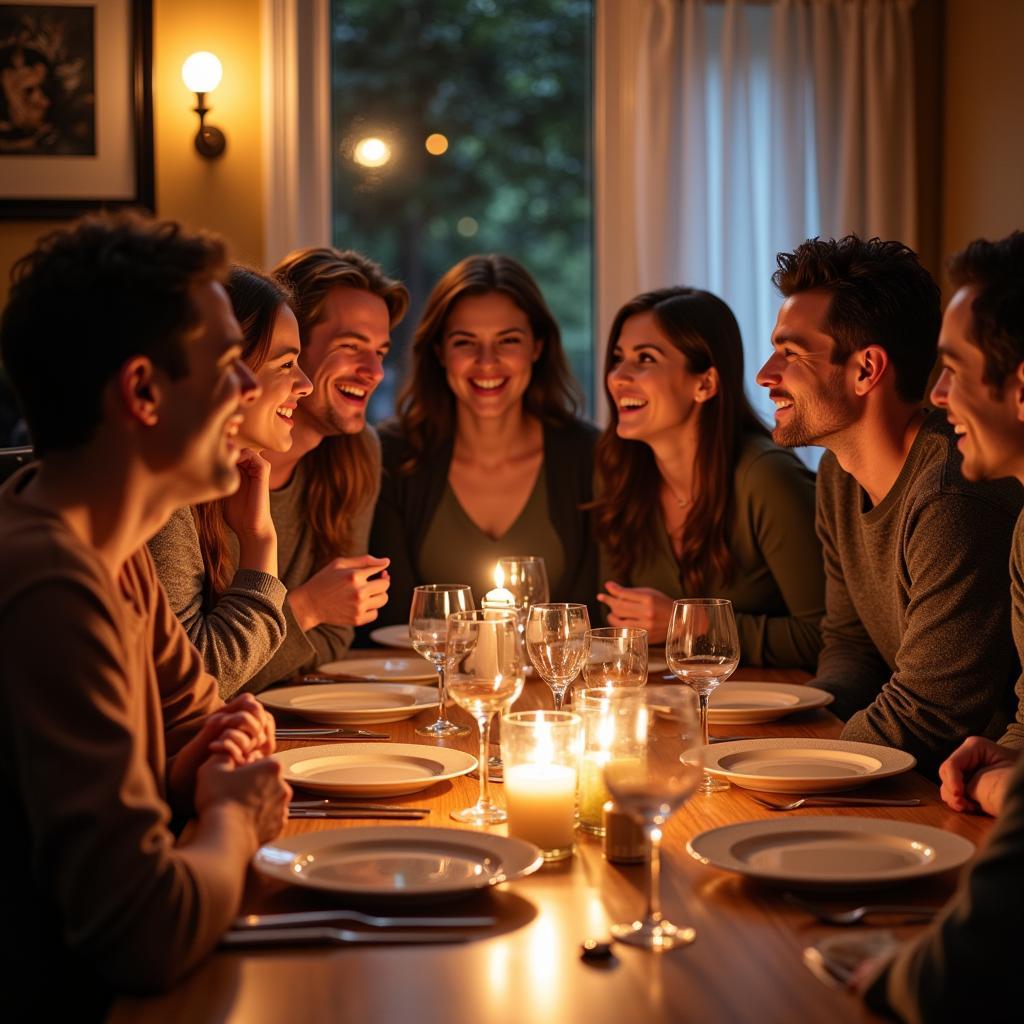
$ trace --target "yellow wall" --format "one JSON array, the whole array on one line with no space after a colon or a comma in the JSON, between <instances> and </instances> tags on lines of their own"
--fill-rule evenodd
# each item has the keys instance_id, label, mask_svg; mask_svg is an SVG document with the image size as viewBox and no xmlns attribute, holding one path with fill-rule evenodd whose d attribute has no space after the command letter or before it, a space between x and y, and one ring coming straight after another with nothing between
<instances>
[{"instance_id":1,"label":"yellow wall","mask_svg":"<svg viewBox=\"0 0 1024 1024\"><path fill-rule=\"evenodd\" d=\"M1024 34L1024 1L1012 0L947 0L946 19L945 102L943 152L942 248L945 258L976 237L1000 238L1016 228L1024 228L1024 155L1024 55L1020 52Z\"/></svg>"},{"instance_id":2,"label":"yellow wall","mask_svg":"<svg viewBox=\"0 0 1024 1024\"><path fill-rule=\"evenodd\" d=\"M260 0L154 0L154 81L156 188L157 213L225 234L237 259L258 264L263 254L263 221L261 147ZM225 68L222 83L206 100L213 109L208 121L226 132L228 149L217 161L206 161L194 150L193 140L198 119L194 113L195 97L185 87L179 71L188 54L203 49L216 53ZM30 249L37 238L58 223L37 221L15 222L0 222L0 306L7 297L9 269L15 259Z\"/></svg>"}]
</instances>

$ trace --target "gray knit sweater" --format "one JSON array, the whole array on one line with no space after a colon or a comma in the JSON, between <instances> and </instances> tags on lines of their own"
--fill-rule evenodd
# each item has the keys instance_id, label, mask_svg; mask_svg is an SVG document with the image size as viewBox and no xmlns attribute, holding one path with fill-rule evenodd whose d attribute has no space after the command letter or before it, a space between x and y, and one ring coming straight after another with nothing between
<instances>
[{"instance_id":1,"label":"gray knit sweater","mask_svg":"<svg viewBox=\"0 0 1024 1024\"><path fill-rule=\"evenodd\" d=\"M278 537L279 580L262 573L239 569L229 589L213 608L203 608L203 566L190 511L179 511L150 545L161 578L176 613L203 656L208 670L218 678L222 697L241 692L259 692L279 680L343 656L352 642L354 628L323 624L305 632L298 625L284 597L287 590L301 585L327 562L317 558L312 530L306 513L306 460L301 460L287 485L270 493L271 512ZM367 426L367 437L374 462L375 489L366 495L352 523L350 550L338 551L332 557L366 554L372 513L380 486L380 444L375 430ZM237 565L238 549L234 535L228 531L228 558ZM184 519L191 525L191 539L181 527ZM264 589L274 593L269 602L263 595Z\"/></svg>"},{"instance_id":2,"label":"gray knit sweater","mask_svg":"<svg viewBox=\"0 0 1024 1024\"><path fill-rule=\"evenodd\" d=\"M190 508L176 510L164 527L148 544L172 609L202 657L206 670L217 679L220 696L226 700L239 691L268 661L284 640L286 628L284 606L286 587L276 576L256 570L237 569L229 587L211 607L205 599L205 572L196 525Z\"/></svg>"},{"instance_id":3,"label":"gray knit sweater","mask_svg":"<svg viewBox=\"0 0 1024 1024\"><path fill-rule=\"evenodd\" d=\"M1014 524L1024 497L1018 482L971 483L962 478L954 434L942 414L932 413L925 421L889 494L871 509L863 490L829 453L819 469L817 527L822 542L826 574L826 613L822 624L823 644L816 684L836 695L835 712L847 721L843 739L880 743L909 751L918 758L922 771L931 772L964 738L972 734L1000 737L1013 703L1012 685L1020 669L1011 637L1007 564Z\"/></svg>"}]
</instances>

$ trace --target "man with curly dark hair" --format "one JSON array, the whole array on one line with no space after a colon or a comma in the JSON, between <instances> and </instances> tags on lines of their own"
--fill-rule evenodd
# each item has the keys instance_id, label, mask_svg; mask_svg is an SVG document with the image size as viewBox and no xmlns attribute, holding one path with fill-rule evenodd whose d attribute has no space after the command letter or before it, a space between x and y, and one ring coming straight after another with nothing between
<instances>
[{"instance_id":1,"label":"man with curly dark hair","mask_svg":"<svg viewBox=\"0 0 1024 1024\"><path fill-rule=\"evenodd\" d=\"M274 746L273 721L250 695L224 705L160 588L145 543L179 505L218 498L237 488L239 406L257 387L240 359L242 336L222 284L226 271L224 246L211 236L187 233L176 224L123 216L89 218L47 236L14 267L11 294L0 325L0 352L24 411L40 462L20 469L0 490L0 794L7 813L8 841L0 846L0 870L19 880L8 892L6 911L20 928L6 965L17 981L9 995L36 998L54 978L75 997L76 1019L95 1019L113 991L149 991L169 985L212 949L238 910L248 860L283 824L290 792L270 754ZM180 840L171 829L172 817L193 824Z\"/></svg>"},{"instance_id":2,"label":"man with curly dark hair","mask_svg":"<svg viewBox=\"0 0 1024 1024\"><path fill-rule=\"evenodd\" d=\"M910 249L900 243L849 236L836 240L813 239L780 256L774 280L784 298L772 337L774 353L757 376L776 405L774 440L783 445L819 445L828 449L819 472L817 519L826 568L826 613L822 625L823 642L815 684L835 695L835 712L846 721L843 738L895 746L913 754L929 774L970 733L1000 736L1013 705L1012 682L1018 670L1010 632L1006 568L1014 522L1023 499L1017 482L977 483L963 479L955 434L943 416L924 407L924 394L934 361L941 317L938 287Z\"/></svg>"}]
</instances>

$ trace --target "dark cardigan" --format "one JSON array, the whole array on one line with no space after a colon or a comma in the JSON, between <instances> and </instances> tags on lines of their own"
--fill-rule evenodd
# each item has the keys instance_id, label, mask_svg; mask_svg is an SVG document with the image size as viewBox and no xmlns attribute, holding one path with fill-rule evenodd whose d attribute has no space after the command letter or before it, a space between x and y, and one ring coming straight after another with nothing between
<instances>
[{"instance_id":1,"label":"dark cardigan","mask_svg":"<svg viewBox=\"0 0 1024 1024\"><path fill-rule=\"evenodd\" d=\"M389 600L369 629L407 621L413 588L423 582L418 571L418 553L445 489L453 448L452 442L421 458L412 473L403 474L399 468L412 453L395 419L378 426L382 448L382 484L371 530L369 549L374 556L391 558ZM551 582L551 600L587 603L593 621L598 621L597 588L597 551L591 527L591 515L580 510L581 505L592 500L593 450L599 431L590 424L575 419L561 427L543 425L545 479L550 520L565 550L565 570L561 579Z\"/></svg>"}]
</instances>

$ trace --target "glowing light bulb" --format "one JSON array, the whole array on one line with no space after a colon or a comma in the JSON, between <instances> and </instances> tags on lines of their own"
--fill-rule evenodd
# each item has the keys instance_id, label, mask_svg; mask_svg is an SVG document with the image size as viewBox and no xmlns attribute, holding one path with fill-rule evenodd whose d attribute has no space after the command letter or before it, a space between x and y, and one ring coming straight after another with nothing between
<instances>
[{"instance_id":1,"label":"glowing light bulb","mask_svg":"<svg viewBox=\"0 0 1024 1024\"><path fill-rule=\"evenodd\" d=\"M193 92L200 93L207 93L212 91L221 83L223 69L220 61L213 53L201 51L192 54L185 61L182 67L182 78L188 89Z\"/></svg>"},{"instance_id":2,"label":"glowing light bulb","mask_svg":"<svg viewBox=\"0 0 1024 1024\"><path fill-rule=\"evenodd\" d=\"M355 162L363 166L373 168L381 167L390 161L392 154L391 149L385 141L377 137L367 137L360 140L356 145L353 152L353 158Z\"/></svg>"}]
</instances>

